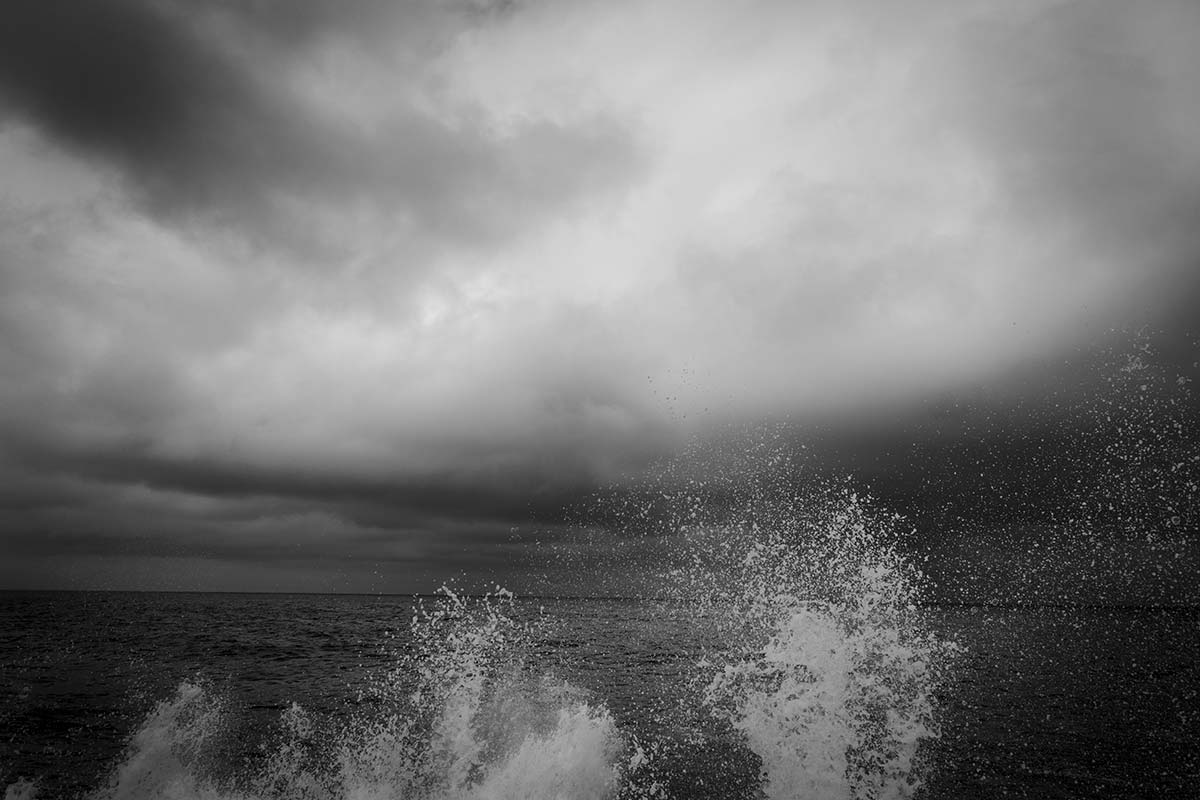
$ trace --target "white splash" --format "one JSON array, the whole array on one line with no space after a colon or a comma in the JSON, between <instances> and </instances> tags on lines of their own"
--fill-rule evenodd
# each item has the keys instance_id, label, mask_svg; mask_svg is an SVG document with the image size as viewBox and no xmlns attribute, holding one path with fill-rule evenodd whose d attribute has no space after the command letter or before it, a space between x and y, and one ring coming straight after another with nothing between
<instances>
[{"instance_id":1,"label":"white splash","mask_svg":"<svg viewBox=\"0 0 1200 800\"><path fill-rule=\"evenodd\" d=\"M732 726L761 761L761 786L769 798L886 799L911 797L922 784L924 747L939 735L934 691L956 648L923 632L915 602L920 576L899 551L899 518L873 510L870 502L843 485L815 485L800 489L767 476L739 496L742 502L724 504L719 522L696 512L697 502L679 502L687 512L677 563L665 579L717 626L722 647L713 648L699 665L703 697L714 716Z\"/></svg>"},{"instance_id":2,"label":"white splash","mask_svg":"<svg viewBox=\"0 0 1200 800\"><path fill-rule=\"evenodd\" d=\"M182 682L172 697L157 704L131 738L126 753L104 787L90 795L90 800L589 800L614 797L628 767L625 740L605 706L589 701L581 690L526 669L521 645L530 630L510 616L512 596L504 592L473 602L446 590L432 609L420 608L411 623L416 648L404 655L380 689L388 701L388 711L350 724L331 743L322 739L306 711L294 704L281 715L282 741L251 776L230 776L221 772L213 746L228 726L220 696L199 682ZM34 800L38 795L36 783L21 779L7 788L4 800Z\"/></svg>"}]
</instances>

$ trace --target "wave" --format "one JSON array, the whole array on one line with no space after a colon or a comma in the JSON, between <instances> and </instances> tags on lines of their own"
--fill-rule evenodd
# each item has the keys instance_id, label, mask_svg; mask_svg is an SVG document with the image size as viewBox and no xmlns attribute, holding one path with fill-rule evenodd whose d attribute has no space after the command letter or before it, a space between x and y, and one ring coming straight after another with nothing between
<instances>
[{"instance_id":1,"label":"wave","mask_svg":"<svg viewBox=\"0 0 1200 800\"><path fill-rule=\"evenodd\" d=\"M420 798L424 800L476 800L580 798L586 800L612 797L621 783L627 746L604 704L589 702L582 691L548 675L534 675L521 663L530 630L510 613L512 598L506 592L474 600L445 590L431 608L421 607L411 624L415 644L373 690L384 698L383 710L358 718L329 735L296 703L280 714L280 741L259 766L245 774L229 775L221 744L229 728L229 711L221 694L201 681L186 681L153 708L130 739L125 755L111 773L105 786L89 795L94 800L255 800L267 798L317 800ZM31 800L38 797L37 783L23 780L8 787L5 800Z\"/></svg>"},{"instance_id":2,"label":"wave","mask_svg":"<svg viewBox=\"0 0 1200 800\"><path fill-rule=\"evenodd\" d=\"M651 575L658 592L665 586L676 602L670 606L707 645L692 665L688 687L694 729L678 739L635 732L621 727L602 699L536 665L535 650L547 648L541 619L523 619L507 591L472 599L444 589L434 601L418 606L409 625L411 636L389 671L367 689L378 701L334 728L294 704L280 715L276 742L252 766L231 767L228 742L235 712L220 691L200 680L186 680L149 712L93 800L157 798L176 800L384 800L453 800L651 798L729 796L730 787L679 780L679 772L699 769L705 742L722 739L753 772L749 793L770 798L904 798L916 792L928 767L929 744L938 738L935 690L953 657L953 647L924 633L913 607L921 577L899 554L896 521L844 487L764 485L760 480L733 501L728 497L710 514L689 490L670 498L681 522L670 535L673 561ZM6 800L38 798L37 783L22 780L7 787Z\"/></svg>"},{"instance_id":3,"label":"wave","mask_svg":"<svg viewBox=\"0 0 1200 800\"><path fill-rule=\"evenodd\" d=\"M665 578L716 630L722 645L698 664L702 699L713 716L732 726L761 761L761 786L768 798L905 798L915 794L931 765L929 745L939 737L935 689L946 678L958 648L925 632L916 609L921 575L901 554L899 518L874 508L869 500L847 487L817 482L803 489L765 477L723 513L720 525L710 522L690 528L677 551L684 566L671 568Z\"/></svg>"}]
</instances>

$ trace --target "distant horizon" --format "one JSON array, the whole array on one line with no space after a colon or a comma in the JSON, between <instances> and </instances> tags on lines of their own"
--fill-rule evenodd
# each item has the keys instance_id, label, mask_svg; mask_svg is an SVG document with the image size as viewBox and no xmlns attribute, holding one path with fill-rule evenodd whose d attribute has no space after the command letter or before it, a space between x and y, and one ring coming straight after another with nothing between
<instances>
[{"instance_id":1,"label":"distant horizon","mask_svg":"<svg viewBox=\"0 0 1200 800\"><path fill-rule=\"evenodd\" d=\"M276 591L173 590L167 589L40 589L0 588L0 593L17 594L166 594L279 596L346 597L373 597L434 599L447 597L439 592L361 592L339 591L326 592ZM956 608L1039 609L1090 609L1173 610L1200 609L1200 602L1166 604L1156 603L1040 602L918 601L913 604L915 608ZM524 594L512 591L512 600L582 600L690 604L698 601L661 596ZM494 593L470 592L454 592L455 596L475 600L498 596Z\"/></svg>"}]
</instances>

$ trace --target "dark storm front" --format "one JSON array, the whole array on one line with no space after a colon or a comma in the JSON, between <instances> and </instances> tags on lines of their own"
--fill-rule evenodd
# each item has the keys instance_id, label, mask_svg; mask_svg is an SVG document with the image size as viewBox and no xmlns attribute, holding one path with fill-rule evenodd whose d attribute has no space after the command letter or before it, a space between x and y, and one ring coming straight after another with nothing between
<instances>
[{"instance_id":1,"label":"dark storm front","mask_svg":"<svg viewBox=\"0 0 1200 800\"><path fill-rule=\"evenodd\" d=\"M410 643L414 600L400 597L78 593L6 593L0 596L0 730L0 777L10 796L69 797L103 791L124 761L135 756L130 737L147 735L145 721L155 704L173 697L181 684L201 686L219 700L220 719L204 749L230 781L269 757L284 735L281 720L301 707L318 740L337 736L356 720L371 718L383 701L374 688ZM950 680L941 688L942 734L928 756L923 797L1195 797L1200 789L1196 745L1200 740L1200 612L1196 609L938 607L920 611L927 626L962 647ZM759 760L742 745L739 733L696 710L694 666L712 644L674 610L648 601L576 599L517 600L518 611L542 618L541 635L530 651L541 667L607 705L620 729L642 744L658 743L657 788L668 797L755 797Z\"/></svg>"}]
</instances>

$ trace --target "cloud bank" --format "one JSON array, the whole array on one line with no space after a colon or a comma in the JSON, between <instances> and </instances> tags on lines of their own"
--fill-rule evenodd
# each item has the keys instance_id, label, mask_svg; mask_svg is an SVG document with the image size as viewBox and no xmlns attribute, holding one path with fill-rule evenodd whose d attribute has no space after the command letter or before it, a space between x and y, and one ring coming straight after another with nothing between
<instances>
[{"instance_id":1,"label":"cloud bank","mask_svg":"<svg viewBox=\"0 0 1200 800\"><path fill-rule=\"evenodd\" d=\"M565 500L648 462L693 431L770 416L851 424L1070 350L1115 325L1173 322L1195 307L1200 230L1200 13L1193 3L820 3L348 3L20 2L0 35L0 438L9 486L0 535L13 551L40 558L140 535L155 556L254 555L257 529L318 558L391 540L415 562L459 532L468 554L483 534L531 519L552 519Z\"/></svg>"}]
</instances>

